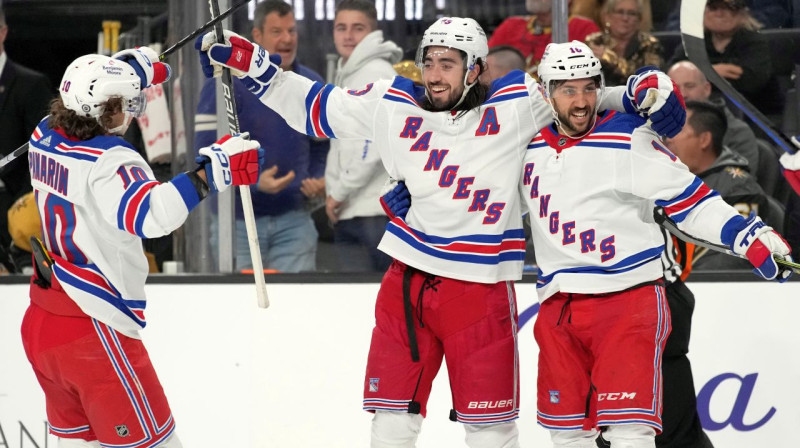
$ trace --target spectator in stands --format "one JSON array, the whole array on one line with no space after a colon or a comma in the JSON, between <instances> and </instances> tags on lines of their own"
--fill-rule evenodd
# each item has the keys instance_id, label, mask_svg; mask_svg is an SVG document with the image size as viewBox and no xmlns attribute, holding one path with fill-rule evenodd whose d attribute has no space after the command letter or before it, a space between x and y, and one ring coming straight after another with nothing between
<instances>
[{"instance_id":1,"label":"spectator in stands","mask_svg":"<svg viewBox=\"0 0 800 448\"><path fill-rule=\"evenodd\" d=\"M600 15L606 0L573 0L570 10L570 14L585 17L594 21L598 26L602 27L604 22ZM640 31L649 32L653 27L654 15L650 0L641 0L642 6L642 13L640 21ZM659 0L656 5L664 3L669 4L667 0Z\"/></svg>"},{"instance_id":2,"label":"spectator in stands","mask_svg":"<svg viewBox=\"0 0 800 448\"><path fill-rule=\"evenodd\" d=\"M595 54L597 58L601 60L606 85L622 85L639 67L650 65L661 68L664 62L661 53L662 49L658 39L646 32L640 30L640 26L643 12L642 0L607 0L601 11L601 16L604 26L604 30L587 36L586 41Z\"/></svg>"},{"instance_id":3,"label":"spectator in stands","mask_svg":"<svg viewBox=\"0 0 800 448\"><path fill-rule=\"evenodd\" d=\"M487 70L484 82L489 83L494 80L502 77L514 70L525 70L525 59L521 52L514 47L507 45L501 45L490 48L487 57Z\"/></svg>"},{"instance_id":4,"label":"spectator in stands","mask_svg":"<svg viewBox=\"0 0 800 448\"><path fill-rule=\"evenodd\" d=\"M770 215L767 196L748 172L746 159L735 153L723 144L723 139L727 126L726 114L718 107L708 102L686 101L687 119L682 131L674 137L666 139L666 145L689 169L711 188L719 193L723 199L746 217L752 212L762 216L769 226L778 217ZM749 261L698 247L693 256L695 269L752 269Z\"/></svg>"},{"instance_id":5,"label":"spectator in stands","mask_svg":"<svg viewBox=\"0 0 800 448\"><path fill-rule=\"evenodd\" d=\"M706 101L714 104L724 111L727 122L727 130L724 135L722 144L747 159L750 174L755 180L759 159L759 154L756 142L756 137L752 129L742 120L736 117L730 110L723 99L716 95L712 96L712 86L703 73L691 61L680 61L671 66L667 73L678 86L686 101Z\"/></svg>"},{"instance_id":6,"label":"spectator in stands","mask_svg":"<svg viewBox=\"0 0 800 448\"><path fill-rule=\"evenodd\" d=\"M754 18L766 28L800 27L800 22L796 21L800 11L800 0L741 0L750 11ZM671 31L678 31L680 28L680 0L670 0L674 5L665 21L665 25L661 28L655 28ZM794 22L791 18L792 15L791 10L795 16ZM663 14L664 9L660 9L659 14ZM655 3L661 5L661 1Z\"/></svg>"},{"instance_id":7,"label":"spectator in stands","mask_svg":"<svg viewBox=\"0 0 800 448\"><path fill-rule=\"evenodd\" d=\"M316 266L317 232L306 205L307 200L315 197L324 198L324 168L329 145L327 141L315 141L291 129L282 118L259 102L238 79L234 77L234 90L241 130L250 132L251 138L260 142L266 153L266 163L257 183L251 189L260 247L265 268L286 272L314 271ZM315 81L324 82L320 75L295 61L298 38L292 6L281 0L268 0L257 5L254 15L253 40L272 54L281 55L281 69L293 71ZM216 122L215 79L207 80L202 90L197 110L195 148L207 146L216 141ZM237 197L235 228L235 266L238 270L252 268L241 203Z\"/></svg>"},{"instance_id":8,"label":"spectator in stands","mask_svg":"<svg viewBox=\"0 0 800 448\"><path fill-rule=\"evenodd\" d=\"M763 26L754 19L747 8L744 0L709 0L705 9L704 20L706 52L716 72L725 79L763 113L778 113L782 111L782 103L773 71L769 48L765 37L757 32ZM669 64L687 59L682 45L677 48Z\"/></svg>"},{"instance_id":9,"label":"spectator in stands","mask_svg":"<svg viewBox=\"0 0 800 448\"><path fill-rule=\"evenodd\" d=\"M46 76L12 61L4 50L4 43L9 31L4 12L0 6L0 158L7 155L28 141L34 128L45 116L49 109L49 103L55 93ZM0 176L0 257L5 258L5 253L9 248L12 241L8 231L7 212L15 200L31 190L27 159L23 156L6 166Z\"/></svg>"},{"instance_id":10,"label":"spectator in stands","mask_svg":"<svg viewBox=\"0 0 800 448\"><path fill-rule=\"evenodd\" d=\"M351 140L333 139L331 143L325 171L325 182L327 191L326 214L333 225L334 245L341 271L384 272L391 263L391 258L377 249L388 220L380 204L381 191L388 177L377 150L369 140ZM378 30L377 15L374 0L344 0L337 5L334 21L333 39L339 57L335 81L337 86L360 90L375 80L393 78L396 74L392 65L402 59L402 49L393 42L384 40L382 31Z\"/></svg>"},{"instance_id":11,"label":"spectator in stands","mask_svg":"<svg viewBox=\"0 0 800 448\"><path fill-rule=\"evenodd\" d=\"M535 74L546 47L552 40L552 5L551 0L526 0L526 9L532 15L510 17L502 22L494 32L488 42L489 47L508 45L515 47L524 55L526 62L526 69L530 74ZM600 30L592 20L583 17L571 16L568 20L568 41L576 40L584 41L587 35Z\"/></svg>"}]
</instances>

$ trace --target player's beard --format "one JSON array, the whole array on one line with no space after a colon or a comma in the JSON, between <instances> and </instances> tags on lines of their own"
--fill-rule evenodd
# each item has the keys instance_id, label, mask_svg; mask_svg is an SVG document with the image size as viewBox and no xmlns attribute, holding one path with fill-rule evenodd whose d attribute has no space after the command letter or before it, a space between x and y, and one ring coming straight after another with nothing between
<instances>
[{"instance_id":1,"label":"player's beard","mask_svg":"<svg viewBox=\"0 0 800 448\"><path fill-rule=\"evenodd\" d=\"M566 133L570 136L576 136L581 134L585 134L594 123L594 119L592 116L594 112L594 108L587 107L570 109L567 113L562 113L561 111L557 111L559 125L565 133ZM573 113L586 112L586 119L578 121L577 117L573 117Z\"/></svg>"},{"instance_id":2,"label":"player's beard","mask_svg":"<svg viewBox=\"0 0 800 448\"><path fill-rule=\"evenodd\" d=\"M434 97L432 91L432 87L446 85L441 83L437 83L433 84L429 84L426 88L428 95L427 95L430 105L430 110L435 111L447 111L452 109L459 101L463 92L463 85L458 91L454 90L458 87L451 85L449 89L445 91L447 93L446 97Z\"/></svg>"}]
</instances>

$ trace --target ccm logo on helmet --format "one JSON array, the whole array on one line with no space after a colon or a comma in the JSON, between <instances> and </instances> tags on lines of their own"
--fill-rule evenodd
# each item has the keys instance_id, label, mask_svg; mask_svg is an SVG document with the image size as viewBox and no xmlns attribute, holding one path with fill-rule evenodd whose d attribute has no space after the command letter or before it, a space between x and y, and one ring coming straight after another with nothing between
<instances>
[{"instance_id":1,"label":"ccm logo on helmet","mask_svg":"<svg viewBox=\"0 0 800 448\"><path fill-rule=\"evenodd\" d=\"M471 401L468 405L468 409L487 409L502 408L512 406L514 400L508 399L509 400L485 401Z\"/></svg>"},{"instance_id":2,"label":"ccm logo on helmet","mask_svg":"<svg viewBox=\"0 0 800 448\"><path fill-rule=\"evenodd\" d=\"M598 394L598 401L613 401L630 399L634 399L636 395L636 392L631 393L623 392L618 392L616 393L602 393Z\"/></svg>"},{"instance_id":3,"label":"ccm logo on helmet","mask_svg":"<svg viewBox=\"0 0 800 448\"><path fill-rule=\"evenodd\" d=\"M589 66L592 64L586 63L585 64L581 64L570 66L570 70L585 68L591 67Z\"/></svg>"}]
</instances>

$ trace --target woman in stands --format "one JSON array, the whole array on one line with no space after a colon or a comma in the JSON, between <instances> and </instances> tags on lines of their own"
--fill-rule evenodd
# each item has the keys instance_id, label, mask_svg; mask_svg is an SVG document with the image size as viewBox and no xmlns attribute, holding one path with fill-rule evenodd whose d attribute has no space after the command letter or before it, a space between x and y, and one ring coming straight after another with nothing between
<instances>
[{"instance_id":1,"label":"woman in stands","mask_svg":"<svg viewBox=\"0 0 800 448\"><path fill-rule=\"evenodd\" d=\"M762 28L761 23L755 20L746 6L745 0L709 0L705 8L704 21L706 51L715 71L741 93L763 113L773 113L782 111L782 100L776 95L769 95L779 90L774 75L769 46L764 36L757 31ZM681 45L676 48L670 64L687 58Z\"/></svg>"},{"instance_id":2,"label":"woman in stands","mask_svg":"<svg viewBox=\"0 0 800 448\"><path fill-rule=\"evenodd\" d=\"M660 67L663 65L662 48L658 40L648 33L640 30L644 9L642 0L607 0L601 11L601 20L604 25L604 30L587 36L586 41L602 64L606 85L624 85L627 79L638 67L649 65Z\"/></svg>"}]
</instances>

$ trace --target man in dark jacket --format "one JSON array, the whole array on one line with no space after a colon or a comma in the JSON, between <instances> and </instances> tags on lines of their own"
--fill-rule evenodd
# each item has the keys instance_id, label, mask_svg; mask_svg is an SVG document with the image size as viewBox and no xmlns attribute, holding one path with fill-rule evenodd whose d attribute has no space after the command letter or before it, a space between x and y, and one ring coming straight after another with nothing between
<instances>
[{"instance_id":1,"label":"man in dark jacket","mask_svg":"<svg viewBox=\"0 0 800 448\"><path fill-rule=\"evenodd\" d=\"M28 141L34 128L47 113L49 102L56 92L51 89L49 82L45 75L22 66L10 60L4 50L4 44L8 31L4 12L0 8L0 159ZM16 199L32 189L28 172L27 157L19 157L12 163L6 166L0 174L0 257L4 257L4 251L8 249L11 241L8 231L7 212Z\"/></svg>"},{"instance_id":2,"label":"man in dark jacket","mask_svg":"<svg viewBox=\"0 0 800 448\"><path fill-rule=\"evenodd\" d=\"M279 115L259 102L239 79L234 77L233 86L240 127L261 143L266 153L266 160L257 184L250 187L262 259L265 268L285 272L306 272L315 270L318 234L307 206L316 199L323 205L325 196L324 171L330 142L312 139L291 129ZM280 0L271 0L259 3L254 13L253 40L273 54L281 55L281 68L319 82L324 81L317 73L296 61L298 35L292 6ZM208 79L202 90L197 108L195 148L200 148L215 141L217 112L214 79ZM239 270L252 268L241 202L237 198L235 228L235 269ZM212 251L218 247L212 243Z\"/></svg>"},{"instance_id":3,"label":"man in dark jacket","mask_svg":"<svg viewBox=\"0 0 800 448\"><path fill-rule=\"evenodd\" d=\"M687 101L687 121L681 132L674 137L666 141L668 148L675 153L688 168L709 186L720 194L724 200L745 216L753 212L763 217L767 223L774 226L781 223L773 222L776 216L770 216L767 196L749 172L747 159L734 152L722 143L727 127L727 122L724 112L717 106L707 102ZM748 262L731 256L699 248L694 252L694 269L751 269Z\"/></svg>"}]
</instances>

